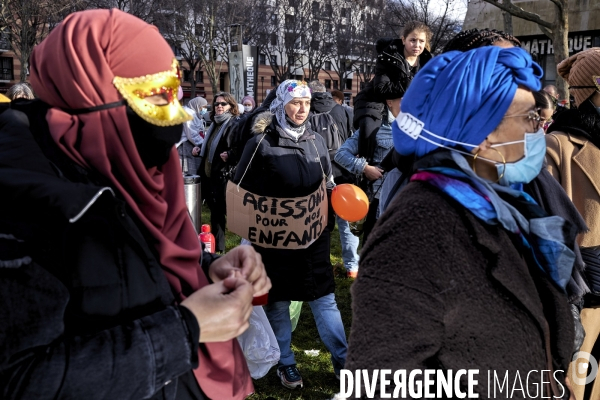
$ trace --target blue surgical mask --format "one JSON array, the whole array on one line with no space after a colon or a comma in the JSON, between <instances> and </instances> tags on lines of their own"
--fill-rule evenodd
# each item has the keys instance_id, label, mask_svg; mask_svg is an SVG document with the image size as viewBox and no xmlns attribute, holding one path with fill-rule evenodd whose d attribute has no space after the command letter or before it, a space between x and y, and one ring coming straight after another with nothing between
<instances>
[{"instance_id":1,"label":"blue surgical mask","mask_svg":"<svg viewBox=\"0 0 600 400\"><path fill-rule=\"evenodd\" d=\"M200 115L204 115L207 111L207 109L203 108L200 110Z\"/></svg>"},{"instance_id":2,"label":"blue surgical mask","mask_svg":"<svg viewBox=\"0 0 600 400\"><path fill-rule=\"evenodd\" d=\"M496 144L490 146L494 148L524 142L524 157L518 161L509 163L500 162L482 157L478 157L477 160L483 160L495 164L497 168L499 179L498 183L504 186L509 186L515 184L529 183L539 174L543 165L546 153L546 147L545 134L542 127L536 133L525 133L523 140ZM406 113L401 112L396 119L397 126L406 134L414 139L422 139L438 147L457 152L466 156L475 157L471 153L437 142L436 140L443 142L452 143L469 148L475 148L479 146L458 141L443 137L423 128L423 123L411 115ZM424 132L428 137L424 136Z\"/></svg>"},{"instance_id":3,"label":"blue surgical mask","mask_svg":"<svg viewBox=\"0 0 600 400\"><path fill-rule=\"evenodd\" d=\"M490 146L494 148L523 142L525 147L524 152L524 157L517 161L509 163L495 162L497 169L497 173L500 178L498 183L504 186L508 186L520 183L529 183L540 173L546 154L546 143L543 128L534 133L526 133L523 140L503 143Z\"/></svg>"}]
</instances>

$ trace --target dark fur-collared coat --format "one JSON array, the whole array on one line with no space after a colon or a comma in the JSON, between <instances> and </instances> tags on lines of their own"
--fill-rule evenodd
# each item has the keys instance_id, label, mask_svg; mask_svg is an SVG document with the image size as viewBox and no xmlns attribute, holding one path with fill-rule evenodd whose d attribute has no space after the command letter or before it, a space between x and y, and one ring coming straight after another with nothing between
<instances>
[{"instance_id":1,"label":"dark fur-collared coat","mask_svg":"<svg viewBox=\"0 0 600 400\"><path fill-rule=\"evenodd\" d=\"M515 237L498 225L486 225L463 207L437 189L424 182L411 182L394 200L379 220L362 252L358 278L352 287L353 318L346 369L376 369L407 370L407 374L416 369L440 369L445 370L478 369L476 392L481 400L490 398L488 391L488 372L504 378L508 370L508 386L512 389L518 374L524 389L533 395L540 380L540 370L555 370L558 381L564 386L564 378L573 350L573 326L566 295L535 266L530 266L517 246ZM568 394L554 379L546 377L545 381L551 380L553 388L545 385L544 396ZM526 392L501 393L497 389L495 398L529 398ZM526 380L529 371L539 371L533 374ZM464 390L465 379L460 381Z\"/></svg>"},{"instance_id":2,"label":"dark fur-collared coat","mask_svg":"<svg viewBox=\"0 0 600 400\"><path fill-rule=\"evenodd\" d=\"M304 133L296 142L282 131L271 112L263 112L256 117L253 129L254 137L247 142L245 147L233 181L245 189L256 194L274 197L302 197L314 192L323 181L323 174L331 177L331 164L324 138L313 132L308 121ZM289 249L267 248L256 245L253 246L261 255L267 273L272 283L272 288L269 293L269 302L286 300L311 301L333 292L335 288L332 265L329 258L330 244L330 231L326 226L319 238L307 248L294 250Z\"/></svg>"}]
</instances>

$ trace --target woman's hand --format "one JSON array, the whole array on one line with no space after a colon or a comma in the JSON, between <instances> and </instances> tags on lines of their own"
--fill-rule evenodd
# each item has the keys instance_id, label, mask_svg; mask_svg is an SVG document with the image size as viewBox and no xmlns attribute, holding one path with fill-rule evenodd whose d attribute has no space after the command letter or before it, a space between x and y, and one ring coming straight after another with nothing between
<instances>
[{"instance_id":1,"label":"woman's hand","mask_svg":"<svg viewBox=\"0 0 600 400\"><path fill-rule=\"evenodd\" d=\"M218 282L227 278L234 272L238 273L252 285L254 296L259 296L268 292L271 287L271 283L266 273L262 259L260 254L256 252L252 246L244 245L236 247L212 262L209 268L209 275L213 282Z\"/></svg>"},{"instance_id":2,"label":"woman's hand","mask_svg":"<svg viewBox=\"0 0 600 400\"><path fill-rule=\"evenodd\" d=\"M364 175L371 181L373 181L382 178L383 174L384 171L378 167L370 166L371 165L366 165L363 171Z\"/></svg>"},{"instance_id":3,"label":"woman's hand","mask_svg":"<svg viewBox=\"0 0 600 400\"><path fill-rule=\"evenodd\" d=\"M201 148L197 146L195 146L192 150L192 155L194 156L198 156L200 154Z\"/></svg>"},{"instance_id":4,"label":"woman's hand","mask_svg":"<svg viewBox=\"0 0 600 400\"><path fill-rule=\"evenodd\" d=\"M249 327L248 320L252 311L252 287L247 280L233 272L231 276L219 282L206 286L195 292L180 304L193 312L200 327L200 335L198 339L200 343L215 342L222 342L235 338L245 331Z\"/></svg>"}]
</instances>

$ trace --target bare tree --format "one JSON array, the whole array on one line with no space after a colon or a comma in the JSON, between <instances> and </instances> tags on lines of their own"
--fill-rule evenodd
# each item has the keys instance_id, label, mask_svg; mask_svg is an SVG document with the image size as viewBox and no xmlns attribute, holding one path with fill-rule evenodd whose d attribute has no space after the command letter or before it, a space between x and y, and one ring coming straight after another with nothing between
<instances>
[{"instance_id":1,"label":"bare tree","mask_svg":"<svg viewBox=\"0 0 600 400\"><path fill-rule=\"evenodd\" d=\"M0 25L4 27L4 32L9 34L12 47L21 64L21 71L19 79L22 82L26 81L28 70L28 61L34 46L42 41L48 34L51 29L62 20L65 16L71 12L81 9L82 3L78 1L60 0L23 0L19 1L13 0L9 0L2 3L0 18Z\"/></svg>"},{"instance_id":2,"label":"bare tree","mask_svg":"<svg viewBox=\"0 0 600 400\"><path fill-rule=\"evenodd\" d=\"M433 53L440 51L444 46L461 28L461 22L453 16L457 8L463 4L458 0L442 0L434 2L433 0L388 0L387 8L388 12L387 24L391 30L395 32L397 37L401 36L403 27L410 21L415 20L423 22L431 29L433 35L430 45L430 51Z\"/></svg>"},{"instance_id":3,"label":"bare tree","mask_svg":"<svg viewBox=\"0 0 600 400\"><path fill-rule=\"evenodd\" d=\"M369 79L376 56L375 42L383 33L384 26L382 9L386 0L328 0L324 1L302 0L247 0L248 11L239 19L244 26L244 37L249 43L257 46L261 54L265 55L278 82L301 75L308 80L318 79L319 74L326 62L331 62L337 81L344 84L346 79L356 72L359 80Z\"/></svg>"},{"instance_id":4,"label":"bare tree","mask_svg":"<svg viewBox=\"0 0 600 400\"><path fill-rule=\"evenodd\" d=\"M195 38L197 47L205 50L200 52L200 61L208 75L214 93L218 91L220 75L223 67L228 65L230 48L229 44L230 38L230 27L234 24L238 24L243 25L245 21L245 16L249 11L249 2L242 0L235 2L226 2L219 0L204 0L197 16L200 22L197 26Z\"/></svg>"},{"instance_id":5,"label":"bare tree","mask_svg":"<svg viewBox=\"0 0 600 400\"><path fill-rule=\"evenodd\" d=\"M512 16L511 14L505 11L502 11L503 17L504 27L503 31L511 35L513 35L513 31Z\"/></svg>"},{"instance_id":6,"label":"bare tree","mask_svg":"<svg viewBox=\"0 0 600 400\"><path fill-rule=\"evenodd\" d=\"M365 5L355 4L345 0L333 0L328 5L327 14L332 16L329 30L333 33L334 43L334 57L332 64L332 68L337 75L340 90L345 90L345 83L352 73L354 66L357 62L356 46L362 43L365 26L364 21L367 17L363 13L365 9ZM352 6L357 8L353 11Z\"/></svg>"},{"instance_id":7,"label":"bare tree","mask_svg":"<svg viewBox=\"0 0 600 400\"><path fill-rule=\"evenodd\" d=\"M551 21L544 20L536 13L527 11L515 5L509 0L482 0L499 8L503 11L515 17L536 23L541 31L549 38L553 41L555 61L557 65L569 56L568 49L568 0L545 0L554 10L554 19ZM568 87L565 81L559 76L557 76L556 85L562 98L569 99L569 94Z\"/></svg>"},{"instance_id":8,"label":"bare tree","mask_svg":"<svg viewBox=\"0 0 600 400\"><path fill-rule=\"evenodd\" d=\"M164 2L157 0L81 0L84 2L87 9L109 9L116 8L133 15L147 22L152 23L157 11L160 10L161 6Z\"/></svg>"},{"instance_id":9,"label":"bare tree","mask_svg":"<svg viewBox=\"0 0 600 400\"><path fill-rule=\"evenodd\" d=\"M332 69L336 74L340 84L340 89L352 89L346 87L346 83L352 74L352 81L356 75L359 85L368 81L372 78L373 67L377 56L375 46L378 39L386 35L386 26L384 18L388 11L384 10L385 4L383 0L373 0L369 1L359 0L332 0L331 21L334 38L334 56L332 56Z\"/></svg>"},{"instance_id":10,"label":"bare tree","mask_svg":"<svg viewBox=\"0 0 600 400\"><path fill-rule=\"evenodd\" d=\"M187 7L181 11L184 4L182 0L169 0L162 3L162 8L155 13L152 18L155 24L159 29L162 34L172 47L176 55L182 58L187 65L181 65L184 72L184 77L191 83L191 89L190 98L196 97L196 70L200 63L200 54L202 49L197 46L196 33L197 12L196 7L198 5L193 2L185 2Z\"/></svg>"},{"instance_id":11,"label":"bare tree","mask_svg":"<svg viewBox=\"0 0 600 400\"><path fill-rule=\"evenodd\" d=\"M325 62L330 61L334 58L334 35L331 31L331 22L323 17L324 9L322 3L314 1L311 5L310 16L310 29L306 32L304 45L305 47L305 55L307 59L307 81L319 80L319 74L323 68Z\"/></svg>"},{"instance_id":12,"label":"bare tree","mask_svg":"<svg viewBox=\"0 0 600 400\"><path fill-rule=\"evenodd\" d=\"M252 7L255 17L250 21L246 34L252 44L257 46L260 53L265 54L278 83L297 76L304 76L304 67L308 65L307 53L310 49L312 38L312 3L308 0L254 0ZM312 63L319 63L318 59L313 59ZM316 66L312 66L311 70L316 70Z\"/></svg>"},{"instance_id":13,"label":"bare tree","mask_svg":"<svg viewBox=\"0 0 600 400\"><path fill-rule=\"evenodd\" d=\"M356 61L353 65L353 71L358 81L359 90L362 90L363 86L374 77L374 69L377 57L376 47L374 41L381 35L374 35L370 40L356 45L355 50L357 56Z\"/></svg>"},{"instance_id":14,"label":"bare tree","mask_svg":"<svg viewBox=\"0 0 600 400\"><path fill-rule=\"evenodd\" d=\"M231 25L240 21L240 16L246 12L247 8L243 7L246 3L242 1L237 3L214 0L167 0L162 2L162 9L155 15L156 23L168 42L172 45L177 55L185 61L189 70L188 78L191 84L191 96L195 98L196 78L196 70L203 68L209 80L213 93L218 92L221 73L228 62L229 54L229 29Z\"/></svg>"}]
</instances>

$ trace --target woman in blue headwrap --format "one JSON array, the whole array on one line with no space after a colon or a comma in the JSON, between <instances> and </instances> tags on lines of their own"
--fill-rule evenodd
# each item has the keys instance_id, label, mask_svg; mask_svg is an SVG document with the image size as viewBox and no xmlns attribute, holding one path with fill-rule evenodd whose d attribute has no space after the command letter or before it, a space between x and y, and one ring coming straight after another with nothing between
<instances>
[{"instance_id":1,"label":"woman in blue headwrap","mask_svg":"<svg viewBox=\"0 0 600 400\"><path fill-rule=\"evenodd\" d=\"M564 243L571 243L575 230L561 217L547 215L528 194L514 188L535 178L543 164L546 148L532 92L540 89L541 69L523 49L490 46L465 52L454 51L435 57L417 75L402 101L402 110L393 125L394 148L402 155L414 155L416 159L409 182L381 217L363 249L358 278L353 287L353 320L346 369L406 370L406 378L414 370L437 369L446 376L461 369L479 370L473 379L459 375L460 387L438 387L434 376L432 392L454 398L471 386L470 391L480 398L527 398L541 395L570 398L564 377L573 349L573 327L564 287L569 280L574 258L573 251ZM422 374L416 379L428 385ZM505 376L509 383L501 388Z\"/></svg>"}]
</instances>

